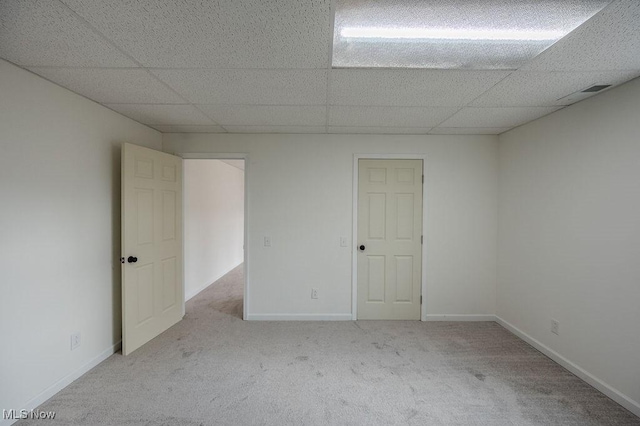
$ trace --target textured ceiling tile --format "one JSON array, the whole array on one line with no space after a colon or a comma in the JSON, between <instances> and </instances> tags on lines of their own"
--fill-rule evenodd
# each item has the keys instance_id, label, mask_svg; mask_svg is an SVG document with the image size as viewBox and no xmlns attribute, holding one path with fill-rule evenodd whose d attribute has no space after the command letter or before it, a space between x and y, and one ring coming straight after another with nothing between
<instances>
[{"instance_id":1,"label":"textured ceiling tile","mask_svg":"<svg viewBox=\"0 0 640 426\"><path fill-rule=\"evenodd\" d=\"M272 133L295 134L319 134L327 132L325 126L242 126L226 125L225 128L229 133Z\"/></svg>"},{"instance_id":2,"label":"textured ceiling tile","mask_svg":"<svg viewBox=\"0 0 640 426\"><path fill-rule=\"evenodd\" d=\"M443 128L450 127L505 127L509 128L517 126L551 113L562 107L518 107L496 108L476 108L468 107L461 110L438 126Z\"/></svg>"},{"instance_id":3,"label":"textured ceiling tile","mask_svg":"<svg viewBox=\"0 0 640 426\"><path fill-rule=\"evenodd\" d=\"M196 1L188 0L168 0L160 2L156 0L105 0L97 1L75 0L63 0L66 4L118 45L148 67L252 68L318 68L327 67L329 63L330 23L330 0L308 0L304 1L274 0L266 1L244 0Z\"/></svg>"},{"instance_id":4,"label":"textured ceiling tile","mask_svg":"<svg viewBox=\"0 0 640 426\"><path fill-rule=\"evenodd\" d=\"M322 106L263 106L241 105L197 105L221 125L254 126L324 126L326 123L326 107Z\"/></svg>"},{"instance_id":5,"label":"textured ceiling tile","mask_svg":"<svg viewBox=\"0 0 640 426\"><path fill-rule=\"evenodd\" d=\"M220 126L214 125L152 125L152 127L161 132L166 133L226 133L225 129Z\"/></svg>"},{"instance_id":6,"label":"textured ceiling tile","mask_svg":"<svg viewBox=\"0 0 640 426\"><path fill-rule=\"evenodd\" d=\"M326 100L327 70L270 70L266 69L228 70L198 69L177 69L167 70L157 69L151 71L178 92L194 103L203 104L248 104L305 105L324 104Z\"/></svg>"},{"instance_id":7,"label":"textured ceiling tile","mask_svg":"<svg viewBox=\"0 0 640 426\"><path fill-rule=\"evenodd\" d=\"M504 132L512 128L510 127L484 128L473 127L465 128L447 128L437 127L432 129L429 133L436 135L496 135Z\"/></svg>"},{"instance_id":8,"label":"textured ceiling tile","mask_svg":"<svg viewBox=\"0 0 640 426\"><path fill-rule=\"evenodd\" d=\"M508 75L506 71L460 71L426 70L355 70L337 69L331 71L330 96L330 105L374 105L397 106L464 106Z\"/></svg>"},{"instance_id":9,"label":"textured ceiling tile","mask_svg":"<svg viewBox=\"0 0 640 426\"><path fill-rule=\"evenodd\" d=\"M615 85L620 84L640 75L640 71L636 72L523 72L519 71L512 74L471 103L470 106L551 106L568 104L557 100L573 93L583 90L596 84L606 84Z\"/></svg>"},{"instance_id":10,"label":"textured ceiling tile","mask_svg":"<svg viewBox=\"0 0 640 426\"><path fill-rule=\"evenodd\" d=\"M68 89L101 103L187 103L183 99L143 69L106 69L84 68L37 68L28 68L34 72Z\"/></svg>"},{"instance_id":11,"label":"textured ceiling tile","mask_svg":"<svg viewBox=\"0 0 640 426\"><path fill-rule=\"evenodd\" d=\"M61 3L53 0L1 0L0 5L0 57L22 66L93 66L132 67L137 65L85 25L80 19Z\"/></svg>"},{"instance_id":12,"label":"textured ceiling tile","mask_svg":"<svg viewBox=\"0 0 640 426\"><path fill-rule=\"evenodd\" d=\"M331 125L328 129L328 133L339 134L427 134L432 128L427 128L413 127L409 128L403 127L359 127L339 126L335 127Z\"/></svg>"},{"instance_id":13,"label":"textured ceiling tile","mask_svg":"<svg viewBox=\"0 0 640 426\"><path fill-rule=\"evenodd\" d=\"M108 107L122 114L142 123L150 125L210 125L217 124L192 105L170 105L148 104L104 104Z\"/></svg>"},{"instance_id":14,"label":"textured ceiling tile","mask_svg":"<svg viewBox=\"0 0 640 426\"><path fill-rule=\"evenodd\" d=\"M433 127L456 112L458 108L414 107L376 107L354 106L331 106L329 109L329 126L362 127Z\"/></svg>"},{"instance_id":15,"label":"textured ceiling tile","mask_svg":"<svg viewBox=\"0 0 640 426\"><path fill-rule=\"evenodd\" d=\"M640 70L640 14L640 1L636 0L616 0L606 8L527 64L521 70L567 71L612 70Z\"/></svg>"}]
</instances>

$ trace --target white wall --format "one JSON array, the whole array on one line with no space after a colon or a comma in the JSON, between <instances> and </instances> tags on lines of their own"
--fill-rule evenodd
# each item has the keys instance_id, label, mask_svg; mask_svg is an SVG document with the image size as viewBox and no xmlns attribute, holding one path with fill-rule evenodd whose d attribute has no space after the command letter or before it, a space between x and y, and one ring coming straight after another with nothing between
<instances>
[{"instance_id":1,"label":"white wall","mask_svg":"<svg viewBox=\"0 0 640 426\"><path fill-rule=\"evenodd\" d=\"M246 176L248 187L248 278L249 282L248 313L254 316L292 314L321 318L326 314L351 318L351 247L339 247L340 236L352 237L352 186L354 153L426 153L427 219L425 245L427 252L427 291L425 298L427 313L433 315L494 315L495 301L497 223L497 137L490 136L261 135L165 134L163 140L164 151L178 153L249 153ZM310 294L312 286L319 289L319 299L311 300ZM271 236L272 248L263 247L263 236Z\"/></svg>"},{"instance_id":2,"label":"white wall","mask_svg":"<svg viewBox=\"0 0 640 426\"><path fill-rule=\"evenodd\" d=\"M499 267L497 315L600 380L636 402L636 415L640 412L640 79L622 86L501 135L499 153L500 174L499 207ZM560 336L550 333L550 318L560 321Z\"/></svg>"},{"instance_id":3,"label":"white wall","mask_svg":"<svg viewBox=\"0 0 640 426\"><path fill-rule=\"evenodd\" d=\"M161 134L0 59L0 337L0 409L33 408L55 388L92 360L111 351L120 339L120 181L120 144L125 141L158 149L161 145ZM81 333L81 346L72 352L70 348L70 334L77 331Z\"/></svg>"},{"instance_id":4,"label":"white wall","mask_svg":"<svg viewBox=\"0 0 640 426\"><path fill-rule=\"evenodd\" d=\"M187 300L243 262L244 226L244 171L219 160L184 160L184 200L185 208L184 223L185 271L185 294Z\"/></svg>"}]
</instances>

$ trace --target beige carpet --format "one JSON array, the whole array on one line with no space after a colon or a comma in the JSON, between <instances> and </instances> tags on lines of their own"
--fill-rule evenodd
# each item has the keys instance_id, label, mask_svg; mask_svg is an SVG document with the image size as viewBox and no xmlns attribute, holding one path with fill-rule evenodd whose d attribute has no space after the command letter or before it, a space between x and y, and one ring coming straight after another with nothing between
<instances>
[{"instance_id":1,"label":"beige carpet","mask_svg":"<svg viewBox=\"0 0 640 426\"><path fill-rule=\"evenodd\" d=\"M23 421L18 424L159 425L304 425L393 425L640 425L640 419L553 362L495 323L448 323L394 322L242 322L242 268L237 268L187 303L187 316L183 321L128 357L114 355L48 401L40 409L57 411L56 421Z\"/></svg>"}]
</instances>

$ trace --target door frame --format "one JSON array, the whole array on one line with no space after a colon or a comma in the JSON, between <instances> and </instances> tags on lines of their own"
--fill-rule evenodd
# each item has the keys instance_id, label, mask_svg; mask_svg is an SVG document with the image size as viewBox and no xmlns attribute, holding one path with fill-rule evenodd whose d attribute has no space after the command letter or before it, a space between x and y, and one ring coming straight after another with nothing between
<instances>
[{"instance_id":1,"label":"door frame","mask_svg":"<svg viewBox=\"0 0 640 426\"><path fill-rule=\"evenodd\" d=\"M354 154L353 159L353 186L352 249L352 320L357 320L357 290L358 278L357 274L358 218L359 159L365 159L379 160L420 159L423 163L423 167L422 174L426 176L426 165L427 155L421 154ZM420 308L421 314L421 321L426 321L427 314L426 307L426 286L427 276L426 272L427 258L426 242L427 242L426 228L427 222L427 180L426 177L423 185L422 226L422 233L423 237L421 263L421 291L422 303Z\"/></svg>"},{"instance_id":2,"label":"door frame","mask_svg":"<svg viewBox=\"0 0 640 426\"><path fill-rule=\"evenodd\" d=\"M244 273L243 306L243 320L247 321L248 315L248 304L250 287L249 284L249 247L248 243L249 239L249 219L248 221L249 211L249 157L249 153L179 153L174 155L180 156L184 160L202 159L205 160L244 160L245 164L244 175L244 240L243 244L244 248L244 262L243 267ZM186 283L183 270L183 287ZM183 203L183 209L186 208L186 203ZM184 219L183 220L183 234L184 232ZM183 218L187 216L183 213Z\"/></svg>"}]
</instances>

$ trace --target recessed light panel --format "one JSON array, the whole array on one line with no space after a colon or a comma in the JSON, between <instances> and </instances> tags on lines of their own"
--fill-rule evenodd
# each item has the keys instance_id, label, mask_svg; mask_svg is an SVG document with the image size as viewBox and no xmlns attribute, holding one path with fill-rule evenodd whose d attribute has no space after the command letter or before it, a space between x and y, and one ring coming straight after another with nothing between
<instances>
[{"instance_id":1,"label":"recessed light panel","mask_svg":"<svg viewBox=\"0 0 640 426\"><path fill-rule=\"evenodd\" d=\"M334 30L333 67L435 68L440 69L516 69L563 37L606 6L610 0L415 0L337 0Z\"/></svg>"}]
</instances>

